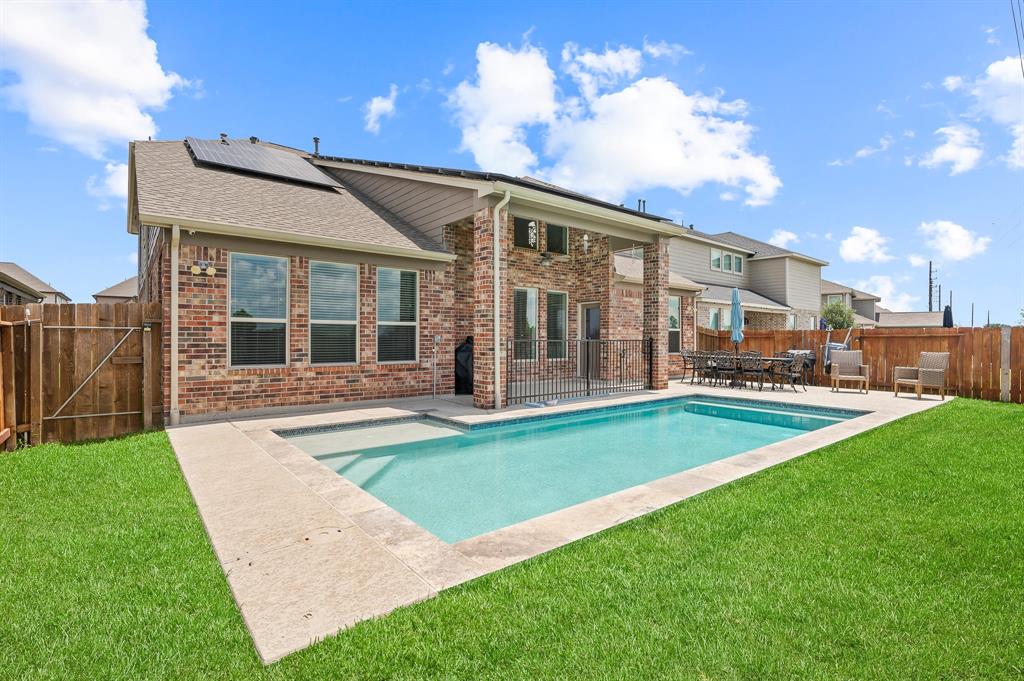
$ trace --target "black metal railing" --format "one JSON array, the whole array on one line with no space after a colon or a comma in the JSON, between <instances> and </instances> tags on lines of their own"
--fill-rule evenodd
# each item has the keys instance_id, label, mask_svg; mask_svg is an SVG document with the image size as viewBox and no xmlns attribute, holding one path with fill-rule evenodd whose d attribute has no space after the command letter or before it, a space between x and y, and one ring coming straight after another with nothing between
<instances>
[{"instance_id":1,"label":"black metal railing","mask_svg":"<svg viewBox=\"0 0 1024 681\"><path fill-rule=\"evenodd\" d=\"M505 373L505 394L509 404L544 401L647 390L652 383L653 367L652 359L653 339L631 340L578 340L508 340L506 350Z\"/></svg>"}]
</instances>

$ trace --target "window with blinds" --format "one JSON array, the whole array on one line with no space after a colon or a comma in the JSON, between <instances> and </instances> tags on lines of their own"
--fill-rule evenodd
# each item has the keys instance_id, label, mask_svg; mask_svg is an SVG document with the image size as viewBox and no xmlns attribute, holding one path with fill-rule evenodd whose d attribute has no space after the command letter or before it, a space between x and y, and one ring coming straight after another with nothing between
<instances>
[{"instance_id":1,"label":"window with blinds","mask_svg":"<svg viewBox=\"0 0 1024 681\"><path fill-rule=\"evenodd\" d=\"M310 361L314 364L334 364L353 363L357 362L358 334L358 269L357 265L310 261L309 309L310 319Z\"/></svg>"},{"instance_id":2,"label":"window with blinds","mask_svg":"<svg viewBox=\"0 0 1024 681\"><path fill-rule=\"evenodd\" d=\"M377 362L393 362L416 361L417 357L418 322L418 273L414 271L400 270L387 268L377 268Z\"/></svg>"},{"instance_id":3,"label":"window with blinds","mask_svg":"<svg viewBox=\"0 0 1024 681\"><path fill-rule=\"evenodd\" d=\"M230 362L232 366L250 366L283 365L287 362L287 303L288 263L287 258L237 253L231 253L229 260L230 292L229 299L229 322Z\"/></svg>"},{"instance_id":4,"label":"window with blinds","mask_svg":"<svg viewBox=\"0 0 1024 681\"><path fill-rule=\"evenodd\" d=\"M537 322L538 315L537 304L538 289L534 288L518 288L514 290L513 313L513 338L515 342L513 359L535 359L536 355Z\"/></svg>"},{"instance_id":5,"label":"window with blinds","mask_svg":"<svg viewBox=\"0 0 1024 681\"><path fill-rule=\"evenodd\" d=\"M567 355L567 294L562 292L548 292L546 296L546 318L547 354L548 359L564 359Z\"/></svg>"},{"instance_id":6,"label":"window with blinds","mask_svg":"<svg viewBox=\"0 0 1024 681\"><path fill-rule=\"evenodd\" d=\"M548 224L546 229L547 249L548 252L560 254L568 254L568 242L567 227L559 225Z\"/></svg>"},{"instance_id":7,"label":"window with blinds","mask_svg":"<svg viewBox=\"0 0 1024 681\"><path fill-rule=\"evenodd\" d=\"M668 325L668 352L673 353L679 353L680 349L681 311L680 298L676 296L669 296L669 302Z\"/></svg>"}]
</instances>

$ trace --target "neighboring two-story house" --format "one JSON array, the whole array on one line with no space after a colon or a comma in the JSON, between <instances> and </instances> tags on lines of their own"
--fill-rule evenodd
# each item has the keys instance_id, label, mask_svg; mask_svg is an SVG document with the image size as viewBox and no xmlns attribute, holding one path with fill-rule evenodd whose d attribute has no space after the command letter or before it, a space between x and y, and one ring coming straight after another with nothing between
<instances>
[{"instance_id":1,"label":"neighboring two-story house","mask_svg":"<svg viewBox=\"0 0 1024 681\"><path fill-rule=\"evenodd\" d=\"M5 275L4 279L10 282L7 286L3 286L4 294L4 304L23 304L39 302L43 303L62 304L70 302L70 297L17 264L13 262L0 262L0 274ZM32 295L36 293L40 296Z\"/></svg>"},{"instance_id":2,"label":"neighboring two-story house","mask_svg":"<svg viewBox=\"0 0 1024 681\"><path fill-rule=\"evenodd\" d=\"M878 305L881 297L832 281L821 279L821 308L834 302L841 302L847 307L853 309L855 326L863 328L872 328L876 326L879 312L886 311Z\"/></svg>"}]
</instances>

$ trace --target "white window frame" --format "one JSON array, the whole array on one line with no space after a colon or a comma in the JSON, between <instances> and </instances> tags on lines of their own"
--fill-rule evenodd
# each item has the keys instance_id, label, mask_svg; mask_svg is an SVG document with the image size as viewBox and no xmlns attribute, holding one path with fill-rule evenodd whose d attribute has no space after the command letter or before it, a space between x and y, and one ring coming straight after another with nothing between
<instances>
[{"instance_id":1,"label":"white window frame","mask_svg":"<svg viewBox=\"0 0 1024 681\"><path fill-rule=\"evenodd\" d=\"M561 342L565 350L565 355L560 358L552 358L547 355L547 345L545 348L545 354L548 361L567 361L568 357L568 342L569 336L568 319L568 292L559 290L545 290L545 340L547 343L554 342ZM565 316L565 338L551 341L547 334L547 316L548 296L552 294L561 295L565 301L563 308L563 312Z\"/></svg>"},{"instance_id":2,"label":"white window frame","mask_svg":"<svg viewBox=\"0 0 1024 681\"><path fill-rule=\"evenodd\" d=\"M669 351L672 354L681 354L683 350L681 341L682 319L682 297L669 295L669 319L671 316L671 302L674 298L677 302L679 312L677 320L678 327L674 329L669 326L668 329L668 347L671 348L671 337L672 333L678 334L679 338L678 346L679 350L675 352Z\"/></svg>"},{"instance_id":3,"label":"white window frame","mask_svg":"<svg viewBox=\"0 0 1024 681\"><path fill-rule=\"evenodd\" d=\"M837 301L845 304L845 296L841 294L828 294L826 297L826 305L830 305Z\"/></svg>"},{"instance_id":4,"label":"white window frame","mask_svg":"<svg viewBox=\"0 0 1024 681\"><path fill-rule=\"evenodd\" d=\"M512 321L512 340L517 341L522 340L517 338L515 331L515 291L534 291L536 294L536 307L537 319L534 320L535 336L532 340L535 342L539 340L539 307L540 289L537 287L521 286L513 287L512 308ZM533 358L529 358L517 357L513 356L513 362L532 362L537 360L536 352ZM529 293L527 293L527 298L529 297Z\"/></svg>"},{"instance_id":5,"label":"white window frame","mask_svg":"<svg viewBox=\"0 0 1024 681\"><path fill-rule=\"evenodd\" d=\"M350 366L360 364L360 311L361 267L357 264L310 259L308 273L307 307L309 320L307 332L309 360L310 365L319 367L330 366ZM355 284L356 296L355 321L323 320L314 320L312 316L312 295L313 291L312 276L312 268L314 263L320 263L332 265L340 265L355 268L356 278ZM351 362L313 362L312 333L313 324L324 325L355 325L355 360Z\"/></svg>"},{"instance_id":6,"label":"white window frame","mask_svg":"<svg viewBox=\"0 0 1024 681\"><path fill-rule=\"evenodd\" d=\"M709 266L712 271L722 271L722 257L723 253L721 249L710 248L709 251ZM718 255L719 262L717 267L715 266L714 261L716 251Z\"/></svg>"},{"instance_id":7,"label":"white window frame","mask_svg":"<svg viewBox=\"0 0 1024 681\"><path fill-rule=\"evenodd\" d=\"M419 362L420 354L420 339L419 328L420 306L419 300L421 291L420 284L420 270L390 267L377 267L375 274L375 325L374 329L375 343L375 354L376 364L383 365L415 364ZM379 273L383 270L388 270L402 272L414 272L416 282L415 311L415 322L393 322L389 321L383 322L379 319L380 293L380 278ZM379 356L379 345L380 339L379 326L415 326L415 345L414 358L409 360L398 360L380 361Z\"/></svg>"},{"instance_id":8,"label":"white window frame","mask_svg":"<svg viewBox=\"0 0 1024 681\"><path fill-rule=\"evenodd\" d=\"M733 262L733 272L737 274L742 274L743 270L743 264L742 264L744 256L739 254L734 253L732 258Z\"/></svg>"},{"instance_id":9,"label":"white window frame","mask_svg":"<svg viewBox=\"0 0 1024 681\"><path fill-rule=\"evenodd\" d=\"M720 330L731 330L731 308L719 308ZM728 324L724 323L728 318Z\"/></svg>"},{"instance_id":10,"label":"white window frame","mask_svg":"<svg viewBox=\"0 0 1024 681\"><path fill-rule=\"evenodd\" d=\"M288 367L290 363L290 276L291 258L287 256L278 256L252 252L238 251L228 251L227 300L228 324L226 344L228 369L252 369ZM285 319L243 317L232 317L232 300L231 296L234 265L232 259L235 254L270 258L284 260L286 265L285 286ZM283 364L253 364L235 365L232 360L231 326L234 321L264 323L285 323L285 360Z\"/></svg>"},{"instance_id":11,"label":"white window frame","mask_svg":"<svg viewBox=\"0 0 1024 681\"><path fill-rule=\"evenodd\" d=\"M713 330L721 330L721 308L715 307L709 308L709 327Z\"/></svg>"},{"instance_id":12,"label":"white window frame","mask_svg":"<svg viewBox=\"0 0 1024 681\"><path fill-rule=\"evenodd\" d=\"M787 316L786 330L797 330L798 318L796 313L789 313Z\"/></svg>"}]
</instances>

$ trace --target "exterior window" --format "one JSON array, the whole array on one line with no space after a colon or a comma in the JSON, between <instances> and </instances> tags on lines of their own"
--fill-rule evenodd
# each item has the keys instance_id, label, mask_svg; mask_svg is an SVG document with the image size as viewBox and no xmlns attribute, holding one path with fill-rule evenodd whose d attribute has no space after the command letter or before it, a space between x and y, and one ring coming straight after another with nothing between
<instances>
[{"instance_id":1,"label":"exterior window","mask_svg":"<svg viewBox=\"0 0 1024 681\"><path fill-rule=\"evenodd\" d=\"M377 362L410 362L417 360L418 330L418 273L414 271L385 268L377 268Z\"/></svg>"},{"instance_id":2,"label":"exterior window","mask_svg":"<svg viewBox=\"0 0 1024 681\"><path fill-rule=\"evenodd\" d=\"M547 358L552 359L564 359L567 355L567 294L560 292L548 292L546 296L546 333L548 341L547 346Z\"/></svg>"},{"instance_id":3,"label":"exterior window","mask_svg":"<svg viewBox=\"0 0 1024 681\"><path fill-rule=\"evenodd\" d=\"M567 228L564 226L548 224L546 229L547 245L547 251L552 253L563 254L568 254L568 239Z\"/></svg>"},{"instance_id":4,"label":"exterior window","mask_svg":"<svg viewBox=\"0 0 1024 681\"><path fill-rule=\"evenodd\" d=\"M728 272L732 271L732 255L729 253L724 253L722 263L722 270Z\"/></svg>"},{"instance_id":5,"label":"exterior window","mask_svg":"<svg viewBox=\"0 0 1024 681\"><path fill-rule=\"evenodd\" d=\"M812 316L811 319L811 329L813 330L817 330L818 328L818 320L816 316Z\"/></svg>"},{"instance_id":6,"label":"exterior window","mask_svg":"<svg viewBox=\"0 0 1024 681\"><path fill-rule=\"evenodd\" d=\"M538 249L538 226L536 221L525 218L516 217L514 220L514 246L533 249Z\"/></svg>"},{"instance_id":7,"label":"exterior window","mask_svg":"<svg viewBox=\"0 0 1024 681\"><path fill-rule=\"evenodd\" d=\"M710 266L712 270L720 270L723 268L721 266L722 254L721 250L715 249L710 249Z\"/></svg>"},{"instance_id":8,"label":"exterior window","mask_svg":"<svg viewBox=\"0 0 1024 681\"><path fill-rule=\"evenodd\" d=\"M673 353L679 353L681 349L680 345L681 311L680 298L676 296L669 296L669 302L668 325L668 352Z\"/></svg>"},{"instance_id":9,"label":"exterior window","mask_svg":"<svg viewBox=\"0 0 1024 681\"><path fill-rule=\"evenodd\" d=\"M229 308L230 318L230 366L251 366L282 365L286 364L288 262L287 258L236 253L232 253L229 260L230 292Z\"/></svg>"},{"instance_id":10,"label":"exterior window","mask_svg":"<svg viewBox=\"0 0 1024 681\"><path fill-rule=\"evenodd\" d=\"M838 295L827 295L827 304L832 304L836 302L844 302L844 296L840 294Z\"/></svg>"},{"instance_id":11,"label":"exterior window","mask_svg":"<svg viewBox=\"0 0 1024 681\"><path fill-rule=\"evenodd\" d=\"M538 297L538 292L536 288L516 288L514 292L513 316L514 320L513 338L515 342L513 355L514 359L535 359L536 353L535 341L537 337Z\"/></svg>"},{"instance_id":12,"label":"exterior window","mask_svg":"<svg viewBox=\"0 0 1024 681\"><path fill-rule=\"evenodd\" d=\"M358 269L356 265L311 261L310 267L310 361L314 364L329 364L352 363L357 361L358 315L357 297L358 289Z\"/></svg>"},{"instance_id":13,"label":"exterior window","mask_svg":"<svg viewBox=\"0 0 1024 681\"><path fill-rule=\"evenodd\" d=\"M733 258L733 271L738 274L742 273L743 269L743 256L734 253Z\"/></svg>"},{"instance_id":14,"label":"exterior window","mask_svg":"<svg viewBox=\"0 0 1024 681\"><path fill-rule=\"evenodd\" d=\"M786 325L787 330L796 330L797 326L797 315L792 313L787 316L787 327Z\"/></svg>"},{"instance_id":15,"label":"exterior window","mask_svg":"<svg viewBox=\"0 0 1024 681\"><path fill-rule=\"evenodd\" d=\"M720 323L720 312L719 308L711 308L709 315L709 327L714 330L719 330L721 326Z\"/></svg>"},{"instance_id":16,"label":"exterior window","mask_svg":"<svg viewBox=\"0 0 1024 681\"><path fill-rule=\"evenodd\" d=\"M731 330L731 308L720 308L719 311L720 326L721 330Z\"/></svg>"}]
</instances>

